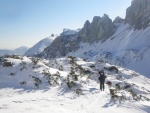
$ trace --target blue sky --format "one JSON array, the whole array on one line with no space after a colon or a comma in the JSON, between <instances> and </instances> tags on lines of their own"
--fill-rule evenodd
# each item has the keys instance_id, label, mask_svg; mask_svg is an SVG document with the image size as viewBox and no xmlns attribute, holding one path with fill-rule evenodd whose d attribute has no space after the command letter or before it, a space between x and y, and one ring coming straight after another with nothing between
<instances>
[{"instance_id":1,"label":"blue sky","mask_svg":"<svg viewBox=\"0 0 150 113\"><path fill-rule=\"evenodd\" d=\"M126 8L130 6L131 4L131 0L0 0L0 48L3 49L5 48L10 49L16 48L20 46L26 46L30 47L42 39L49 36L53 33L56 34L60 34L64 28L76 29L84 27L83 26L85 21L88 20L91 22L94 16L103 16L103 14L108 14L113 21L115 17L118 16L125 18L125 16Z\"/></svg>"}]
</instances>

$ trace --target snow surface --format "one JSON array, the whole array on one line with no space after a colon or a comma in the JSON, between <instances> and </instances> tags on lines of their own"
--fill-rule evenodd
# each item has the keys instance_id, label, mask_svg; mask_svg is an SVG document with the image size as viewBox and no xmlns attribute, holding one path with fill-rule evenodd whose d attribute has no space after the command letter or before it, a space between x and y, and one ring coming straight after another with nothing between
<instances>
[{"instance_id":1,"label":"snow surface","mask_svg":"<svg viewBox=\"0 0 150 113\"><path fill-rule=\"evenodd\" d=\"M98 113L103 112L108 113L112 112L113 113L127 113L125 112L131 113L135 112L136 113L150 113L150 101L146 100L150 97L150 79L147 78L131 70L116 66L120 72L117 73L104 70L107 77L107 81L112 81L112 89L114 89L117 82L122 88L126 84L132 85L130 89L132 89L138 96L142 95L140 100L137 101L133 99L132 95L128 91L127 89L119 90L117 95L119 96L123 95L127 98L124 100L114 100L112 99L109 91L109 87L105 84L106 88L104 92L99 92L98 74L98 70L104 69L104 67L108 67L113 66L107 63L101 62L91 62L85 61L80 58L75 58L73 63L71 62L71 58L63 58L52 60L44 60L30 57L26 57L14 58L9 57L7 58L0 58L0 101L1 99L0 106L0 113L37 113L41 112L48 113L46 112L53 113L61 113L59 112L66 113ZM64 81L71 70L71 68L77 69L76 65L83 67L81 68L87 69L92 72L89 74L80 75L78 72L80 70L76 70L75 74L79 75L78 80L73 82L79 84L76 88L81 88L82 92L82 95L77 95L74 88L69 89ZM47 83L48 78L43 76L45 71L55 75L51 75L51 82L58 77L54 74L59 72L60 76L58 80L59 85L54 83L50 85ZM36 82L34 77L40 78L41 82L38 88L34 86ZM4 62L12 62L14 67L3 67ZM21 86L20 82L25 81L27 83ZM60 66L63 66L63 69L60 69ZM12 76L11 73L16 73Z\"/></svg>"}]
</instances>

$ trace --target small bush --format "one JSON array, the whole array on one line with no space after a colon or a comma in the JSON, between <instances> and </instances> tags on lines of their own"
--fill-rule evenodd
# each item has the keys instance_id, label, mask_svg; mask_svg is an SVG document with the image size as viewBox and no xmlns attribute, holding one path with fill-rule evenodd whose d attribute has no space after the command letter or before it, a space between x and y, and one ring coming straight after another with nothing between
<instances>
[{"instance_id":1,"label":"small bush","mask_svg":"<svg viewBox=\"0 0 150 113\"><path fill-rule=\"evenodd\" d=\"M23 60L23 58L21 56L17 55L5 55L5 58L10 58Z\"/></svg>"},{"instance_id":2,"label":"small bush","mask_svg":"<svg viewBox=\"0 0 150 113\"><path fill-rule=\"evenodd\" d=\"M131 85L127 84L124 86L124 90L125 89L131 88Z\"/></svg>"},{"instance_id":3,"label":"small bush","mask_svg":"<svg viewBox=\"0 0 150 113\"><path fill-rule=\"evenodd\" d=\"M74 87L75 85L75 84L72 80L71 82L67 82L67 84L70 89Z\"/></svg>"},{"instance_id":4,"label":"small bush","mask_svg":"<svg viewBox=\"0 0 150 113\"><path fill-rule=\"evenodd\" d=\"M116 86L116 90L121 90L121 88L119 84L114 85Z\"/></svg>"},{"instance_id":5,"label":"small bush","mask_svg":"<svg viewBox=\"0 0 150 113\"><path fill-rule=\"evenodd\" d=\"M14 76L16 74L14 73L10 73L10 76Z\"/></svg>"},{"instance_id":6,"label":"small bush","mask_svg":"<svg viewBox=\"0 0 150 113\"><path fill-rule=\"evenodd\" d=\"M21 86L26 85L26 81L22 81L24 82L20 82L20 84Z\"/></svg>"},{"instance_id":7,"label":"small bush","mask_svg":"<svg viewBox=\"0 0 150 113\"><path fill-rule=\"evenodd\" d=\"M35 85L38 89L39 87L39 85L42 84L42 81L37 77L32 76L32 78L33 78L35 82Z\"/></svg>"},{"instance_id":8,"label":"small bush","mask_svg":"<svg viewBox=\"0 0 150 113\"><path fill-rule=\"evenodd\" d=\"M79 88L76 89L76 94L81 95L83 95L82 90Z\"/></svg>"},{"instance_id":9,"label":"small bush","mask_svg":"<svg viewBox=\"0 0 150 113\"><path fill-rule=\"evenodd\" d=\"M104 69L105 69L112 72L118 73L119 71L117 67L113 66L109 67L104 67Z\"/></svg>"},{"instance_id":10,"label":"small bush","mask_svg":"<svg viewBox=\"0 0 150 113\"><path fill-rule=\"evenodd\" d=\"M9 61L3 63L3 67L13 67L13 63L11 62L7 62Z\"/></svg>"},{"instance_id":11,"label":"small bush","mask_svg":"<svg viewBox=\"0 0 150 113\"><path fill-rule=\"evenodd\" d=\"M37 65L37 63L41 60L38 58L31 58L33 64L36 65Z\"/></svg>"}]
</instances>

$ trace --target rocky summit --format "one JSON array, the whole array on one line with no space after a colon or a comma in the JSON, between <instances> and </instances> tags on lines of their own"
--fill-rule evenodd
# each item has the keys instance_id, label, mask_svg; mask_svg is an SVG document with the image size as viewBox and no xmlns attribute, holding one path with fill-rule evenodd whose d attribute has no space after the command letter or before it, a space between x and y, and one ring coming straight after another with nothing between
<instances>
[{"instance_id":1,"label":"rocky summit","mask_svg":"<svg viewBox=\"0 0 150 113\"><path fill-rule=\"evenodd\" d=\"M98 16L96 16L94 17L92 23L90 24L87 20L84 25L84 26L79 34L79 36L83 42L94 43L92 42L101 41L99 40L103 41L107 40L113 33L114 35L115 27L112 21L108 16L109 15L104 14L104 16L102 18Z\"/></svg>"},{"instance_id":2,"label":"rocky summit","mask_svg":"<svg viewBox=\"0 0 150 113\"><path fill-rule=\"evenodd\" d=\"M126 12L126 16L125 20L127 24L128 23L134 27L136 29L142 29L142 28L144 29L150 25L150 0L132 0L132 3L130 7L128 8L127 8Z\"/></svg>"}]
</instances>

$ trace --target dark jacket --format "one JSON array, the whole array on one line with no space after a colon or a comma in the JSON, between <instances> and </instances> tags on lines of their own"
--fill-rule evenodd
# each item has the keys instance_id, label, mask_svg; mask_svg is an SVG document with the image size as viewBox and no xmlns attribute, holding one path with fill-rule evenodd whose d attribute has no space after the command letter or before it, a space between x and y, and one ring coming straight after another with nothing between
<instances>
[{"instance_id":1,"label":"dark jacket","mask_svg":"<svg viewBox=\"0 0 150 113\"><path fill-rule=\"evenodd\" d=\"M104 84L106 76L104 75L100 75L99 80L101 84Z\"/></svg>"}]
</instances>

